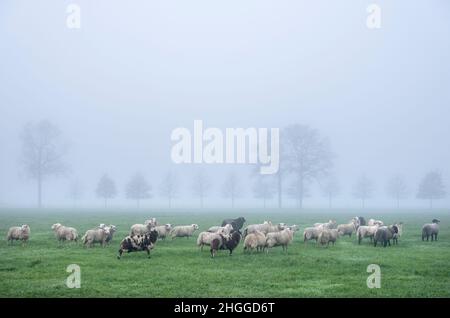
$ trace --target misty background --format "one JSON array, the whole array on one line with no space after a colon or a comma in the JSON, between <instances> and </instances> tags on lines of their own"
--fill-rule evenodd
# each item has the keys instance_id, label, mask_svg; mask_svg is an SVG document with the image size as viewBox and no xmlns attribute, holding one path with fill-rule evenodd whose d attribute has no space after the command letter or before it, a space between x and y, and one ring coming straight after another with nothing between
<instances>
[{"instance_id":1,"label":"misty background","mask_svg":"<svg viewBox=\"0 0 450 318\"><path fill-rule=\"evenodd\" d=\"M334 156L332 171L341 189L332 206L344 208L361 207L361 201L354 197L354 186L363 174L373 182L373 194L365 203L366 208L395 207L395 201L386 194L387 183L394 175L403 174L409 194L402 202L402 207L428 208L428 201L416 198L420 181L430 171L439 171L448 190L450 183L450 61L450 2L443 0L411 1L276 1L272 0L220 1L195 0L151 1L38 1L5 0L0 6L0 206L36 206L36 182L28 177L21 164L22 148L21 135L26 124L47 120L58 127L68 148L63 160L69 168L62 175L45 179L43 183L43 206L72 206L70 186L79 183L82 194L77 205L81 207L103 206L104 202L95 194L99 180L105 173L113 179L117 188L117 197L110 200L109 206L135 206L135 202L125 197L126 187L132 176L140 172L151 186L153 198L141 201L141 206L166 207L168 198L161 196L162 184L169 172L175 176L179 190L171 205L178 208L199 206L199 200L192 192L193 183L199 170L208 177L210 190L204 200L204 207L229 207L230 203L221 190L231 172L237 176L243 195L235 201L235 207L262 207L262 200L254 197L254 167L246 165L175 165L170 159L171 131L179 126L193 130L194 119L203 120L205 127L232 128L262 127L283 129L293 124L307 125L328 139ZM311 182L304 207L328 207L328 200L316 182ZM368 29L366 6L376 2L381 8L381 29ZM81 29L68 29L66 8L72 2L81 7ZM287 180L283 207L297 207L297 201L287 194ZM432 203L436 207L449 207L449 195ZM277 207L276 197L267 201L267 207Z\"/></svg>"}]
</instances>

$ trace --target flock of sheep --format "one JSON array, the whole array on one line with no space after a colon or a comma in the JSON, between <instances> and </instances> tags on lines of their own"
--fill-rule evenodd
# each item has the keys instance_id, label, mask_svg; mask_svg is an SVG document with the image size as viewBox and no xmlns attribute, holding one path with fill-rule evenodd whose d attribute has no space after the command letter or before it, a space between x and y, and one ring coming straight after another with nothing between
<instances>
[{"instance_id":1,"label":"flock of sheep","mask_svg":"<svg viewBox=\"0 0 450 318\"><path fill-rule=\"evenodd\" d=\"M202 250L205 245L210 247L210 251L212 258L216 255L218 250L229 250L230 256L243 238L244 252L259 251L269 251L272 247L281 246L285 251L293 240L295 233L300 229L298 225L288 225L284 223L274 224L270 221L265 221L260 224L250 224L241 231L246 221L243 217L224 220L220 226L214 226L203 232L199 233L197 240L197 246ZM392 244L398 244L398 240L402 234L403 226L402 222L386 225L380 220L371 219L367 221L362 217L354 217L346 224L338 224L333 220L323 223L317 223L313 226L305 228L303 235L304 244L311 240L315 240L318 245L327 246L331 243L334 245L338 238L342 236L355 234L360 245L363 238L368 238L376 247L378 242L385 247ZM199 228L197 224L174 226L170 224L160 225L154 217L141 224L135 224L131 226L130 233L120 243L118 258L120 259L124 252L146 251L149 256L158 239L164 239L169 236L173 239L184 237L190 238ZM110 243L117 229L114 225L101 224L96 227L87 231L81 238L82 243L87 247L92 247L96 242L104 246ZM75 228L56 223L51 226L56 238L59 242L68 241L78 241L79 235ZM25 224L18 227L10 227L7 236L7 241L11 243L15 240L21 240L24 244L30 238L30 227ZM436 240L439 232L439 220L433 218L432 223L422 225L422 240Z\"/></svg>"}]
</instances>

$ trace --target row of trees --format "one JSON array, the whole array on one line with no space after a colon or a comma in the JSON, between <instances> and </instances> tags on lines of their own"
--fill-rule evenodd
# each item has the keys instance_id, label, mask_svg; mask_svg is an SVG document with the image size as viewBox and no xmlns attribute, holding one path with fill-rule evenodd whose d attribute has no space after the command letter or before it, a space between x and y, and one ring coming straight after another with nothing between
<instances>
[{"instance_id":1,"label":"row of trees","mask_svg":"<svg viewBox=\"0 0 450 318\"><path fill-rule=\"evenodd\" d=\"M313 183L318 183L331 206L333 198L339 194L340 190L337 180L333 175L333 161L334 157L328 139L320 135L318 131L307 126L295 124L283 129L280 136L280 166L277 175L260 175L255 168L252 177L254 181L253 192L255 197L263 200L264 204L276 196L279 208L283 207L283 199L286 194L297 201L298 207L302 208L304 199L310 195L309 189ZM62 139L60 130L54 125L48 121L44 120L34 124L27 124L24 128L22 135L22 162L24 169L28 176L36 181L38 201L38 206L42 206L42 185L44 180L51 176L62 174L68 170L64 158L68 148ZM420 185L417 194L418 198L429 200L432 207L433 200L445 197L445 189L441 175L437 172L430 172L425 176ZM126 197L136 200L138 206L141 200L149 199L152 195L152 188L142 174L135 174L127 185L125 191ZM230 174L222 185L221 192L224 197L230 199L232 207L236 199L242 196L243 190L238 177L234 174ZM361 201L364 208L366 200L372 197L374 190L373 182L367 176L361 176L353 188L353 196ZM389 181L387 188L388 194L396 200L398 207L401 201L410 193L405 181L402 176L396 176ZM198 173L192 182L192 193L199 198L201 207L211 188L210 179L202 173ZM168 173L159 188L160 194L167 198L170 207L173 199L178 195L179 184L176 177L173 173ZM97 196L105 200L105 206L108 200L117 196L117 191L114 181L105 174L99 181L96 191ZM80 186L72 185L70 193L73 198L80 195Z\"/></svg>"},{"instance_id":2,"label":"row of trees","mask_svg":"<svg viewBox=\"0 0 450 318\"><path fill-rule=\"evenodd\" d=\"M430 208L432 208L433 200L442 198L446 195L444 184L441 176L438 172L432 171L425 176L420 183L417 192L417 198L429 200ZM152 187L143 174L135 173L126 185L124 191L126 198L135 201L138 208L142 200L153 198ZM254 197L261 200L265 208L268 201L273 200L277 194L277 177L256 175L252 189ZM220 194L225 198L230 200L230 204L234 208L236 200L244 196L244 188L236 175L232 173L227 176L220 189ZM194 177L190 186L192 193L199 201L200 208L204 206L204 200L211 194L213 187L209 177L201 171ZM406 199L411 194L403 176L397 175L389 180L386 187L386 194L395 201L398 209L402 199ZM171 207L173 200L179 197L180 189L180 180L174 173L168 172L159 187L159 195L168 200L168 206ZM112 178L105 174L100 178L95 191L96 195L103 200L106 208L108 200L116 198L119 194L116 185ZM358 179L353 188L353 196L360 201L364 209L366 200L372 198L374 190L374 184L368 176L363 175ZM328 199L328 204L331 209L333 199L340 194L340 188L336 178L330 178L321 187L322 195ZM78 201L82 195L82 189L79 183L72 182L69 193L74 202ZM298 199L296 189L287 193L291 198ZM309 191L305 190L308 197Z\"/></svg>"}]
</instances>

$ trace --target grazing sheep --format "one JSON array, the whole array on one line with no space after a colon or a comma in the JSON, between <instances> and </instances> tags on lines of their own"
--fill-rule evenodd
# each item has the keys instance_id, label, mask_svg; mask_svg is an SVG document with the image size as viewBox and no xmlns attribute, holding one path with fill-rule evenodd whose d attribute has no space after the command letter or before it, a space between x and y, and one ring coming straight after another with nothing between
<instances>
[{"instance_id":1,"label":"grazing sheep","mask_svg":"<svg viewBox=\"0 0 450 318\"><path fill-rule=\"evenodd\" d=\"M347 235L348 235L350 238L354 231L355 233L357 229L356 223L352 222L347 224L342 224L338 225L337 229L340 235L344 236Z\"/></svg>"},{"instance_id":2,"label":"grazing sheep","mask_svg":"<svg viewBox=\"0 0 450 318\"><path fill-rule=\"evenodd\" d=\"M382 226L385 224L382 221L373 219L369 219L369 221L367 223L368 226L372 226L379 225L377 226Z\"/></svg>"},{"instance_id":3,"label":"grazing sheep","mask_svg":"<svg viewBox=\"0 0 450 318\"><path fill-rule=\"evenodd\" d=\"M64 241L73 241L77 242L78 236L77 230L76 229L72 227L68 227L64 226L59 223L58 223L51 225L51 229L55 232L56 237L59 242Z\"/></svg>"},{"instance_id":4,"label":"grazing sheep","mask_svg":"<svg viewBox=\"0 0 450 318\"><path fill-rule=\"evenodd\" d=\"M82 238L82 241L84 245L88 247L92 247L95 243L100 243L103 248L106 244L107 240L110 233L108 228L104 227L106 228L99 228L88 230Z\"/></svg>"},{"instance_id":5,"label":"grazing sheep","mask_svg":"<svg viewBox=\"0 0 450 318\"><path fill-rule=\"evenodd\" d=\"M390 240L393 239L395 234L398 233L398 227L395 225L391 225L389 226L380 226L376 231L374 237L374 244L375 248L377 246L377 242L381 242L383 245L383 247L385 247L389 244L390 247L391 245Z\"/></svg>"},{"instance_id":6,"label":"grazing sheep","mask_svg":"<svg viewBox=\"0 0 450 318\"><path fill-rule=\"evenodd\" d=\"M282 246L283 250L283 251L287 251L288 245L292 242L293 238L294 231L291 230L287 228L281 231L277 232L268 233L266 237L266 252L268 253L269 249L276 246Z\"/></svg>"},{"instance_id":7,"label":"grazing sheep","mask_svg":"<svg viewBox=\"0 0 450 318\"><path fill-rule=\"evenodd\" d=\"M223 220L222 225L222 227L228 224L231 224L234 230L240 231L241 230L243 226L246 221L244 217L239 217L235 219L227 219Z\"/></svg>"},{"instance_id":8,"label":"grazing sheep","mask_svg":"<svg viewBox=\"0 0 450 318\"><path fill-rule=\"evenodd\" d=\"M14 240L21 240L23 245L28 241L30 234L30 227L26 224L23 225L19 227L13 227L9 228L7 235L7 241L11 244L12 244Z\"/></svg>"},{"instance_id":9,"label":"grazing sheep","mask_svg":"<svg viewBox=\"0 0 450 318\"><path fill-rule=\"evenodd\" d=\"M232 225L231 224L227 224L224 226L213 226L208 229L208 232L215 233L219 233L230 234L233 229Z\"/></svg>"},{"instance_id":10,"label":"grazing sheep","mask_svg":"<svg viewBox=\"0 0 450 318\"><path fill-rule=\"evenodd\" d=\"M257 231L253 231L255 232L250 233L245 237L244 244L244 252L247 251L252 251L255 249L258 251L263 250L266 244L266 237L263 232Z\"/></svg>"},{"instance_id":11,"label":"grazing sheep","mask_svg":"<svg viewBox=\"0 0 450 318\"><path fill-rule=\"evenodd\" d=\"M192 236L195 231L199 229L198 225L196 224L190 224L192 225L176 226L171 230L170 234L172 238L172 240L176 238L177 237L184 237L188 238Z\"/></svg>"},{"instance_id":12,"label":"grazing sheep","mask_svg":"<svg viewBox=\"0 0 450 318\"><path fill-rule=\"evenodd\" d=\"M106 239L106 243L108 244L111 243L112 240L114 235L117 231L117 227L114 225L111 224L103 227L107 230L108 234Z\"/></svg>"},{"instance_id":13,"label":"grazing sheep","mask_svg":"<svg viewBox=\"0 0 450 318\"><path fill-rule=\"evenodd\" d=\"M304 241L305 245L309 240L314 240L317 242L320 232L322 231L321 228L317 227L309 227L304 229L303 236Z\"/></svg>"},{"instance_id":14,"label":"grazing sheep","mask_svg":"<svg viewBox=\"0 0 450 318\"><path fill-rule=\"evenodd\" d=\"M150 259L150 250L154 248L158 235L156 229L152 229L148 234L140 235L128 236L123 239L120 245L117 258L121 259L123 252L128 252L128 253L136 251L147 251L148 257Z\"/></svg>"},{"instance_id":15,"label":"grazing sheep","mask_svg":"<svg viewBox=\"0 0 450 318\"><path fill-rule=\"evenodd\" d=\"M319 228L320 230L327 229L335 229L337 226L337 224L335 220L330 220L326 223L315 223L314 226L315 227Z\"/></svg>"},{"instance_id":16,"label":"grazing sheep","mask_svg":"<svg viewBox=\"0 0 450 318\"><path fill-rule=\"evenodd\" d=\"M361 244L362 239L369 236L371 243L374 235L379 226L378 225L374 225L372 226L360 226L357 231L356 234L356 235L358 239L358 244Z\"/></svg>"},{"instance_id":17,"label":"grazing sheep","mask_svg":"<svg viewBox=\"0 0 450 318\"><path fill-rule=\"evenodd\" d=\"M224 233L201 232L202 233L199 233L197 240L197 246L200 247L201 251L203 251L203 246L206 245L210 245L212 241L214 238L218 238L222 235L224 235Z\"/></svg>"},{"instance_id":18,"label":"grazing sheep","mask_svg":"<svg viewBox=\"0 0 450 318\"><path fill-rule=\"evenodd\" d=\"M326 244L328 248L330 242L334 243L332 244L334 245L337 240L337 239L339 236L339 231L336 229L324 229L319 235L318 239L318 243L319 243L323 246Z\"/></svg>"},{"instance_id":19,"label":"grazing sheep","mask_svg":"<svg viewBox=\"0 0 450 318\"><path fill-rule=\"evenodd\" d=\"M153 223L148 223L146 224L135 224L131 226L130 233L129 235L132 236L137 235L141 235L148 234L154 227Z\"/></svg>"},{"instance_id":20,"label":"grazing sheep","mask_svg":"<svg viewBox=\"0 0 450 318\"><path fill-rule=\"evenodd\" d=\"M163 240L167 237L172 229L172 225L170 224L164 224L166 225L156 226L155 228L158 234L158 238L162 239Z\"/></svg>"},{"instance_id":21,"label":"grazing sheep","mask_svg":"<svg viewBox=\"0 0 450 318\"><path fill-rule=\"evenodd\" d=\"M439 225L440 221L436 219L434 219L433 218L432 223L424 224L422 228L422 240L423 242L426 236L426 240L429 241L429 237L431 236L431 240L432 242L434 237L434 241L437 241L437 237L439 232Z\"/></svg>"}]
</instances>

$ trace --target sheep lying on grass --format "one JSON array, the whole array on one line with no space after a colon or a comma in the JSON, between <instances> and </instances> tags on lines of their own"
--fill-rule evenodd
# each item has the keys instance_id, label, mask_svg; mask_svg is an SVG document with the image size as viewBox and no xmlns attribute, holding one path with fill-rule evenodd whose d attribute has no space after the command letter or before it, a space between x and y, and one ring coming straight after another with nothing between
<instances>
[{"instance_id":1,"label":"sheep lying on grass","mask_svg":"<svg viewBox=\"0 0 450 318\"><path fill-rule=\"evenodd\" d=\"M72 227L66 227L59 223L55 223L57 224L53 224L51 228L54 232L56 237L59 242L66 241L73 241L77 242L78 238L78 234L76 229Z\"/></svg>"},{"instance_id":2,"label":"sheep lying on grass","mask_svg":"<svg viewBox=\"0 0 450 318\"><path fill-rule=\"evenodd\" d=\"M190 224L192 225L176 226L172 229L170 233L172 240L176 238L177 237L184 237L188 238L192 236L195 231L199 229L198 225L196 224Z\"/></svg>"},{"instance_id":3,"label":"sheep lying on grass","mask_svg":"<svg viewBox=\"0 0 450 318\"><path fill-rule=\"evenodd\" d=\"M6 239L7 239L8 243L12 244L14 240L21 240L23 245L27 242L30 236L30 227L26 224L23 225L18 227L13 227L9 228Z\"/></svg>"},{"instance_id":4,"label":"sheep lying on grass","mask_svg":"<svg viewBox=\"0 0 450 318\"><path fill-rule=\"evenodd\" d=\"M437 237L439 232L439 225L440 221L436 219L434 219L433 218L432 223L424 224L422 228L422 241L424 241L425 237L428 242L431 235L431 240L432 242L434 237L434 241L437 241Z\"/></svg>"}]
</instances>

